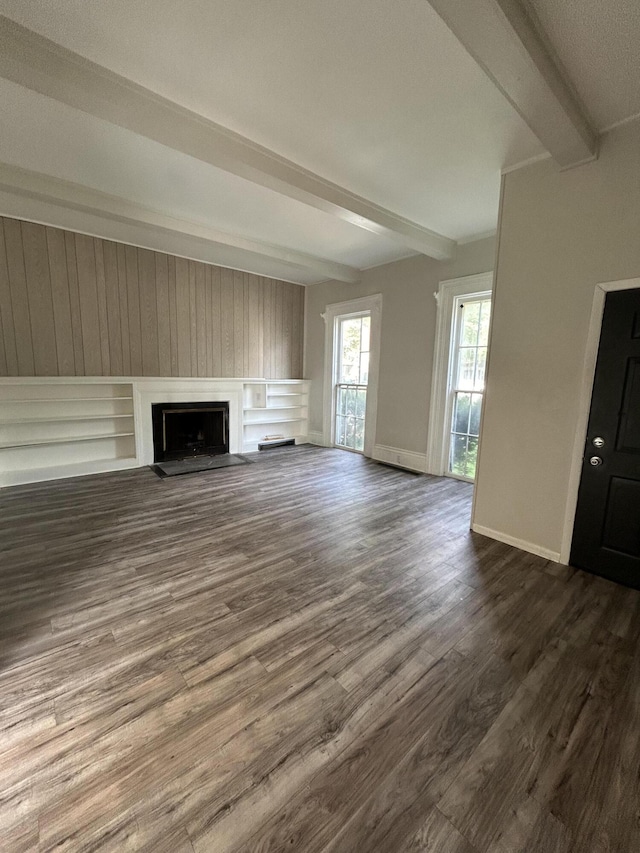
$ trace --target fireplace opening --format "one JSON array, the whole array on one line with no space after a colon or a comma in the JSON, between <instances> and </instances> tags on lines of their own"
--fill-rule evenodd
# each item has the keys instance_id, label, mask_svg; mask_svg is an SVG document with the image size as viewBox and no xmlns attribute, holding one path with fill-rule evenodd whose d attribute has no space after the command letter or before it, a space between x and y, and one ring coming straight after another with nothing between
<instances>
[{"instance_id":1,"label":"fireplace opening","mask_svg":"<svg viewBox=\"0 0 640 853\"><path fill-rule=\"evenodd\" d=\"M154 463L203 455L225 454L229 452L229 402L200 402L198 403L166 403L152 404L153 439L154 447Z\"/></svg>"}]
</instances>

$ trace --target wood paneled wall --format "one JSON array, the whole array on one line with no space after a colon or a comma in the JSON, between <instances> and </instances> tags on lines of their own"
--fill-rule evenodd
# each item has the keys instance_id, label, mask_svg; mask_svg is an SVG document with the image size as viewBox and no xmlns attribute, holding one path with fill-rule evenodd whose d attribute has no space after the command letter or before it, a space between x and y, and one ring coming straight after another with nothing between
<instances>
[{"instance_id":1,"label":"wood paneled wall","mask_svg":"<svg viewBox=\"0 0 640 853\"><path fill-rule=\"evenodd\" d=\"M304 289L300 286L28 222L0 217L0 375L18 376L83 375L302 378Z\"/></svg>"}]
</instances>

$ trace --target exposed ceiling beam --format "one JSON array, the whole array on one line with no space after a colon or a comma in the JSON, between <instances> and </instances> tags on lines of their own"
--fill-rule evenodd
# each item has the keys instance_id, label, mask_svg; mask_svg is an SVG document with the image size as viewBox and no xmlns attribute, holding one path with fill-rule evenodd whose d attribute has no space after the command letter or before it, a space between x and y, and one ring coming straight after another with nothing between
<instances>
[{"instance_id":1,"label":"exposed ceiling beam","mask_svg":"<svg viewBox=\"0 0 640 853\"><path fill-rule=\"evenodd\" d=\"M366 230L393 238L416 251L441 260L452 258L455 242L326 180L265 148L21 26L4 16L0 16L0 76L217 167L250 181L307 204Z\"/></svg>"},{"instance_id":2,"label":"exposed ceiling beam","mask_svg":"<svg viewBox=\"0 0 640 853\"><path fill-rule=\"evenodd\" d=\"M555 56L539 24L518 0L429 0L431 5L466 49L517 111L560 166L566 168L594 159L597 155L598 138L587 117L584 109Z\"/></svg>"},{"instance_id":3,"label":"exposed ceiling beam","mask_svg":"<svg viewBox=\"0 0 640 853\"><path fill-rule=\"evenodd\" d=\"M211 244L238 249L251 254L254 259L265 258L276 260L294 268L308 270L323 278L352 283L359 281L361 277L360 271L352 267L297 251L229 234L205 224L174 217L128 200L77 184L0 162L0 191L11 195L34 199L67 209L79 211L125 224L143 224L164 232L178 233L206 241ZM10 215L11 211L3 210L0 201L0 213Z\"/></svg>"}]
</instances>

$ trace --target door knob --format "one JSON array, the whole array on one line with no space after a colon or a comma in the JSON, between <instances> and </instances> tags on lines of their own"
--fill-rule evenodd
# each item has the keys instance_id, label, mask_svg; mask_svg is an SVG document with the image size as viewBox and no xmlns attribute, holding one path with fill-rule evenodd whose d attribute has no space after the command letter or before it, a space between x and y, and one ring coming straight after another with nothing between
<instances>
[{"instance_id":1,"label":"door knob","mask_svg":"<svg viewBox=\"0 0 640 853\"><path fill-rule=\"evenodd\" d=\"M592 456L589 460L590 464L595 467L601 465L603 460L600 457L596 456Z\"/></svg>"}]
</instances>

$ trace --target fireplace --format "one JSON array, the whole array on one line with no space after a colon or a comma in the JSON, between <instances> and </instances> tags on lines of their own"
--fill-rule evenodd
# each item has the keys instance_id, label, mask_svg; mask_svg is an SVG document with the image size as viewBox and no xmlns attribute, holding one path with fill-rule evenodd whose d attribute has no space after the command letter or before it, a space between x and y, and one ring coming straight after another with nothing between
<instances>
[{"instance_id":1,"label":"fireplace","mask_svg":"<svg viewBox=\"0 0 640 853\"><path fill-rule=\"evenodd\" d=\"M229 452L229 402L187 402L185 403L164 403L152 404L154 463L202 455L224 454Z\"/></svg>"}]
</instances>

